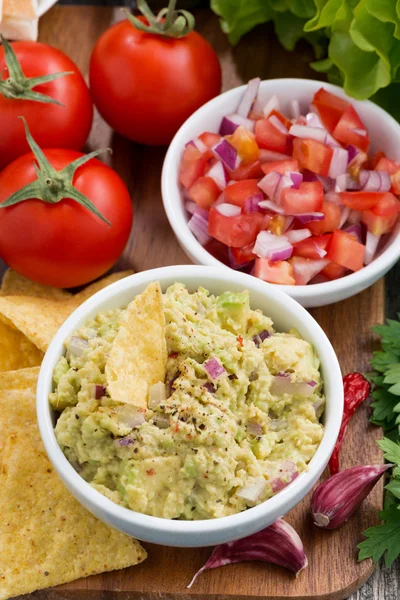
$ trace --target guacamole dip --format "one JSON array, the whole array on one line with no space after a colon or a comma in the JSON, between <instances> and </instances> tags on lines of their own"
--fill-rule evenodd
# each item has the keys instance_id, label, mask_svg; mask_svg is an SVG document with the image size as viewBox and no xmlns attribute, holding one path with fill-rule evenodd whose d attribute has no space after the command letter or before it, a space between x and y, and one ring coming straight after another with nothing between
<instances>
[{"instance_id":1,"label":"guacamole dip","mask_svg":"<svg viewBox=\"0 0 400 600\"><path fill-rule=\"evenodd\" d=\"M258 310L250 310L248 292L226 292L217 297L202 288L191 294L183 284L175 283L159 296L161 320L157 316L154 283L152 306L142 293L128 307L99 313L65 342L66 352L54 368L54 390L49 399L58 415L55 434L64 453L77 472L96 489L118 504L146 514L171 519L208 519L237 513L265 501L287 485L306 469L322 438L324 430L319 420L324 408L324 399L318 358L311 345L294 330L287 333L275 333L271 319Z\"/></svg>"}]
</instances>

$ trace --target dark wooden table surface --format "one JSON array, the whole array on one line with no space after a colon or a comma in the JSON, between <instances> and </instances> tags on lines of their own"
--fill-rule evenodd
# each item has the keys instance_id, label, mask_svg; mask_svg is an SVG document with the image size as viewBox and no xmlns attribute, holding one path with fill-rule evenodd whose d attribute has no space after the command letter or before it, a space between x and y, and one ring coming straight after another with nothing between
<instances>
[{"instance_id":1,"label":"dark wooden table surface","mask_svg":"<svg viewBox=\"0 0 400 600\"><path fill-rule=\"evenodd\" d=\"M391 570L385 570L383 567L376 570L374 574L367 583L363 585L361 589L351 597L351 600L398 600L400 597L400 565L398 561ZM399 295L400 283L400 263L398 263L386 277L386 316L393 317L400 311L400 299ZM60 0L64 4L81 4L110 5L119 5L134 6L134 0ZM186 4L204 4L204 1L190 0L183 0L179 5ZM155 0L158 7L159 5L159 0Z\"/></svg>"}]
</instances>

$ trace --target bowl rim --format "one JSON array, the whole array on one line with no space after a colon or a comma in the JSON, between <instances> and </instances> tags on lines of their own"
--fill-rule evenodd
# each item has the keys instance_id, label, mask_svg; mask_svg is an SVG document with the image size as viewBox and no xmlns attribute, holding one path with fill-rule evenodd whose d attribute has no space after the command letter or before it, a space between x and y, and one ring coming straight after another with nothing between
<instances>
[{"instance_id":1,"label":"bowl rim","mask_svg":"<svg viewBox=\"0 0 400 600\"><path fill-rule=\"evenodd\" d=\"M286 512L285 507L290 509L304 497L314 482L313 477L325 467L333 449L340 427L343 409L343 392L340 367L336 355L328 338L318 323L299 303L277 288L243 273L235 273L235 283L252 292L265 296L269 301L280 303L285 311L303 321L314 343L317 339L320 346L318 353L325 372L324 380L329 379L331 390L329 400L336 408L325 427L323 438L309 464L309 468L284 489L270 499L241 513L207 520L189 521L172 520L142 514L118 505L93 488L76 472L63 453L56 440L51 417L52 412L48 399L48 393L51 388L53 368L61 354L63 341L76 329L77 323L103 303L130 289L135 296L137 287L159 280L162 286L172 277L183 283L195 273L197 278L206 277L215 281L225 280L227 289L232 278L228 270L214 267L179 265L154 269L134 274L114 283L100 291L86 301L71 314L60 328L51 342L43 360L37 384L37 418L42 439L50 460L75 497L84 497L87 508L95 508L97 516L106 514L109 523L124 522L137 527L166 534L184 535L201 534L202 539L213 531L225 536L235 526L245 527L282 506L281 516Z\"/></svg>"},{"instance_id":2,"label":"bowl rim","mask_svg":"<svg viewBox=\"0 0 400 600\"><path fill-rule=\"evenodd\" d=\"M182 198L178 182L171 182L171 174L178 171L177 153L182 151L181 137L185 136L186 129L206 115L213 106L223 102L220 99L242 94L248 85L244 84L226 91L211 100L201 107L186 120L175 135L168 149L163 165L161 181L163 203L170 224L179 242L197 262L203 265L212 266L221 266L233 270L209 253L197 240L187 225L182 228L176 220L175 215ZM327 296L340 293L352 288L360 290L367 281L374 281L385 273L400 257L400 223L398 223L397 235L379 256L359 271L347 275L339 279L311 285L298 285L294 286L278 284L272 284L277 288L287 293L300 302L307 299L321 295ZM323 87L356 105L364 105L388 122L393 128L397 129L400 142L400 124L385 110L369 100L357 100L348 96L341 87L317 79L297 78L275 78L261 81L260 86L265 87L270 83L283 82L287 85L295 84L317 89ZM176 185L176 190L170 187Z\"/></svg>"}]
</instances>

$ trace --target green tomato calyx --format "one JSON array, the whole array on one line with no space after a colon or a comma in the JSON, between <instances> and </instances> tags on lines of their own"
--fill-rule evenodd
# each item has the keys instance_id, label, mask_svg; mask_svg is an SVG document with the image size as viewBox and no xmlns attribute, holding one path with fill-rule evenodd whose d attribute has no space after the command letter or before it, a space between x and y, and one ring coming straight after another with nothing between
<instances>
[{"instance_id":1,"label":"green tomato calyx","mask_svg":"<svg viewBox=\"0 0 400 600\"><path fill-rule=\"evenodd\" d=\"M150 34L154 34L166 37L177 38L181 38L187 35L194 29L195 23L194 16L189 12L185 10L175 10L177 0L169 0L168 8L164 8L156 15L153 13L145 0L137 0L137 8L147 20L147 24L133 15L125 9L128 19L135 28Z\"/></svg>"},{"instance_id":2,"label":"green tomato calyx","mask_svg":"<svg viewBox=\"0 0 400 600\"><path fill-rule=\"evenodd\" d=\"M64 106L63 104L47 95L33 90L36 86L53 81L61 77L73 74L73 72L64 72L54 73L42 76L29 78L25 76L22 70L21 65L10 43L0 34L0 39L4 47L5 59L8 75L7 79L2 79L2 73L0 73L0 94L9 99L34 101L42 103L53 104Z\"/></svg>"},{"instance_id":3,"label":"green tomato calyx","mask_svg":"<svg viewBox=\"0 0 400 600\"><path fill-rule=\"evenodd\" d=\"M73 178L77 169L84 164L106 150L101 149L80 157L59 171L52 167L42 150L31 135L27 124L24 118L20 117L23 121L27 140L36 160L35 168L37 175L37 179L13 193L10 197L0 204L0 208L5 208L30 199L38 199L47 203L54 204L59 202L64 199L71 199L89 210L104 222L111 226L111 222L106 219L89 198L84 195L73 186Z\"/></svg>"}]
</instances>

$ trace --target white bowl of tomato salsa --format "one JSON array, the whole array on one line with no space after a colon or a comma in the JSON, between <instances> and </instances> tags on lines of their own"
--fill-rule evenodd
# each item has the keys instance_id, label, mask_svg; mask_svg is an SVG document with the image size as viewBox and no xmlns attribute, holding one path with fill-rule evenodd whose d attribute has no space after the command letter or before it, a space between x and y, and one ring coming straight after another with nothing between
<instances>
[{"instance_id":1,"label":"white bowl of tomato salsa","mask_svg":"<svg viewBox=\"0 0 400 600\"><path fill-rule=\"evenodd\" d=\"M258 279L223 268L185 265L160 268L138 273L117 282L98 292L71 314L54 337L42 362L37 389L37 413L40 432L48 455L62 481L79 502L98 518L125 533L143 541L170 546L185 547L210 546L242 538L261 530L292 509L312 489L324 470L333 450L342 420L343 406L343 387L340 367L335 353L326 335L312 316L294 300L273 286L268 286ZM204 520L191 520L168 519L142 514L116 504L85 481L69 462L58 444L54 430L57 417L49 402L49 394L54 390L53 371L61 356L65 354L64 342L91 318L103 311L125 307L151 283L159 281L163 292L176 282L181 282L193 293L200 285L216 296L228 291L239 292L248 289L251 309L258 309L271 318L276 332L286 332L295 327L303 339L311 343L319 359L322 379L324 383L325 407L321 420L324 426L324 435L306 470L277 494L257 506L233 515Z\"/></svg>"},{"instance_id":2,"label":"white bowl of tomato salsa","mask_svg":"<svg viewBox=\"0 0 400 600\"><path fill-rule=\"evenodd\" d=\"M203 247L189 228L188 223L191 216L186 209L187 193L179 182L181 160L186 145L204 132L219 132L223 117L235 113L247 87L241 86L224 93L209 102L193 114L182 126L173 139L166 155L162 176L162 191L164 206L170 223L180 244L187 255L194 263L211 266L231 266L227 256L219 252L221 245L211 254L213 243ZM332 94L349 102L357 112L370 137L369 158L377 152L382 152L393 161L400 161L400 126L386 111L369 101L357 101L347 96L341 88L321 81L288 78L263 81L260 84L257 103L262 106L275 95L279 98L280 110L286 115L290 115L293 100L297 100L303 114L307 112L314 96L321 88ZM347 270L345 275L339 278L330 280L325 277L317 277L314 282L307 285L288 285L274 284L306 307L322 306L346 299L369 287L384 275L396 262L400 256L400 225L398 221L393 229L380 237L379 245L372 261L356 271ZM248 272L254 273L251 263ZM342 237L349 239L349 233Z\"/></svg>"}]
</instances>

